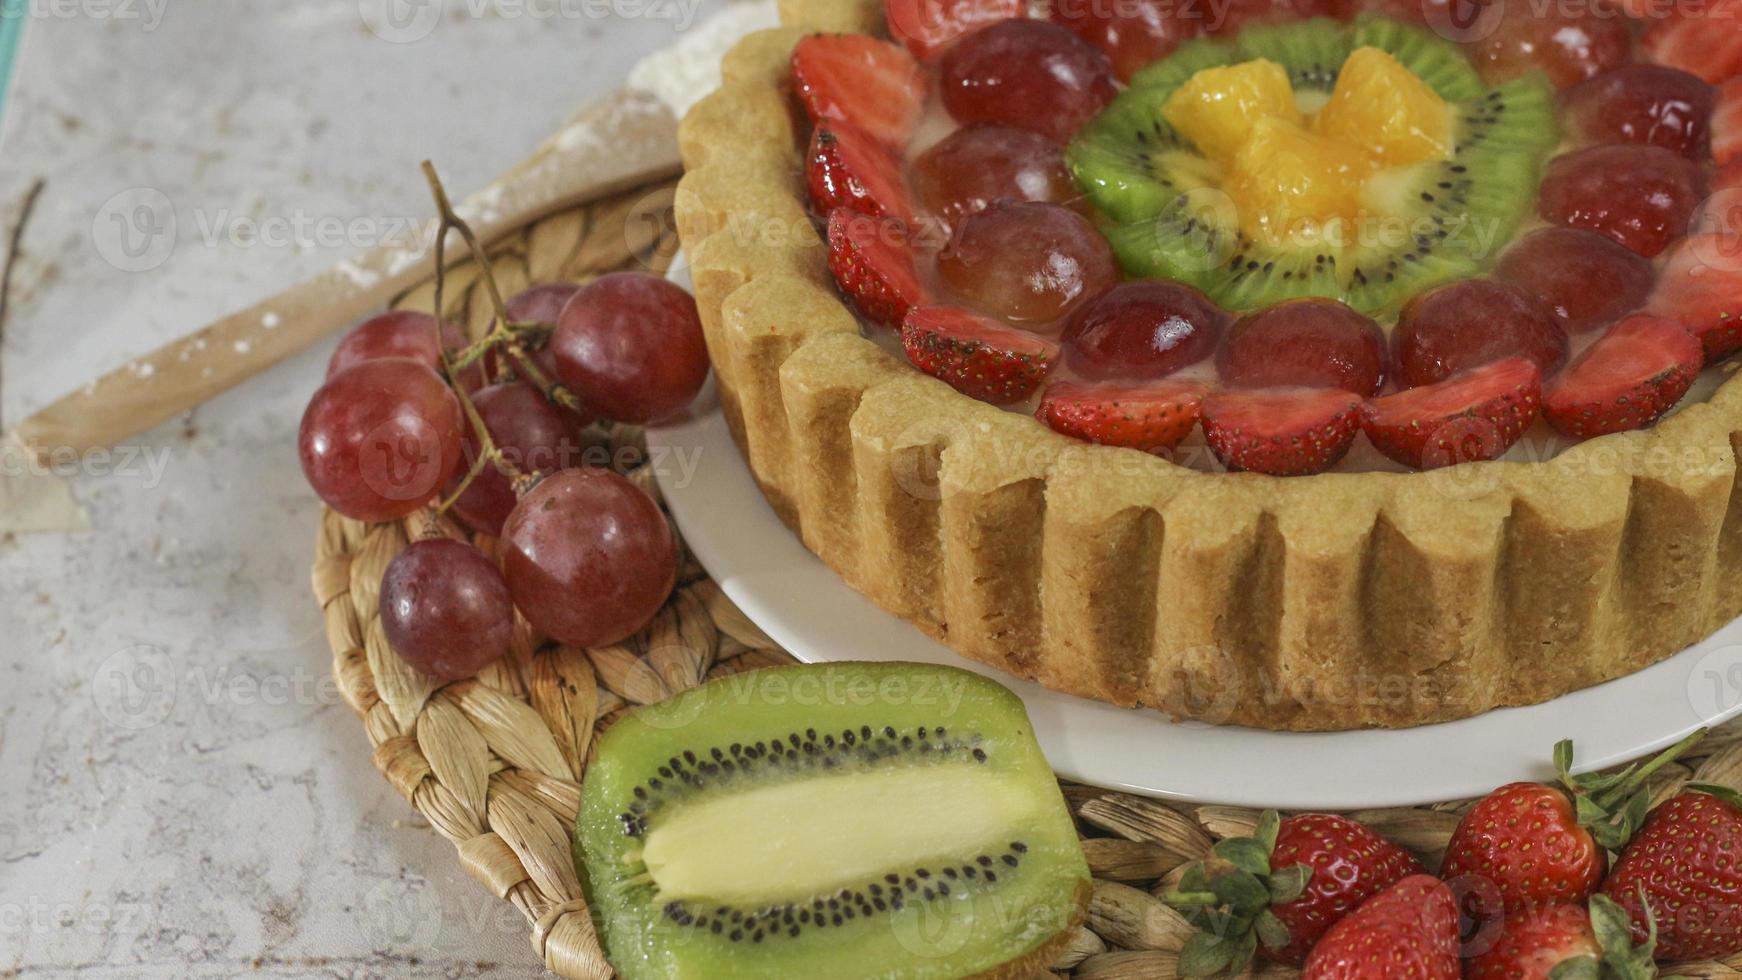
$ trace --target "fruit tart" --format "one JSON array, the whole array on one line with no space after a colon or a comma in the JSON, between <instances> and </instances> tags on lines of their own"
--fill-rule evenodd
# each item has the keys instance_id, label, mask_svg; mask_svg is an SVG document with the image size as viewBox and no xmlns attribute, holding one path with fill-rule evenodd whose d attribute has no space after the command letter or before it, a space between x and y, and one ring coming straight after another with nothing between
<instances>
[{"instance_id":1,"label":"fruit tart","mask_svg":"<svg viewBox=\"0 0 1742 980\"><path fill-rule=\"evenodd\" d=\"M1601 4L1550 13L1524 4L1486 4L1471 24L1437 0L1294 0L1205 5L1150 0L1057 0L1047 9L1001 0L785 0L782 28L748 36L723 61L723 86L684 118L677 210L726 419L769 503L814 552L856 589L968 657L1059 690L1181 717L1293 731L1415 726L1543 700L1634 672L1701 640L1742 612L1742 523L1735 452L1742 443L1742 227L1742 0L1654 11L1649 21Z\"/></svg>"}]
</instances>

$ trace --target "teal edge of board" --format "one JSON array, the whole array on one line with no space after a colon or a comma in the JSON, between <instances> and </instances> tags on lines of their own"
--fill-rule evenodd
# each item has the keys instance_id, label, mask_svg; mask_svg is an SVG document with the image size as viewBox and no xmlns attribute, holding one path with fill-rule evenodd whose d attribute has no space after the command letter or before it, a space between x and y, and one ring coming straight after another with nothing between
<instances>
[{"instance_id":1,"label":"teal edge of board","mask_svg":"<svg viewBox=\"0 0 1742 980\"><path fill-rule=\"evenodd\" d=\"M26 4L17 0L0 0L0 129L3 129L7 103L8 85L13 69L26 15Z\"/></svg>"}]
</instances>

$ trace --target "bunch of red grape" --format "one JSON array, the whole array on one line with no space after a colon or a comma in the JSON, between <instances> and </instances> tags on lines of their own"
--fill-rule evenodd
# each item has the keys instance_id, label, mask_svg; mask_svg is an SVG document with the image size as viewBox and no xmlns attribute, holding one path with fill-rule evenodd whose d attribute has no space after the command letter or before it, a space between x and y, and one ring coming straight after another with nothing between
<instances>
[{"instance_id":1,"label":"bunch of red grape","mask_svg":"<svg viewBox=\"0 0 1742 980\"><path fill-rule=\"evenodd\" d=\"M299 453L306 478L326 504L347 517L370 522L395 521L433 504L477 532L497 538L500 565L473 544L437 537L414 542L392 561L382 582L380 612L387 640L414 667L445 681L467 677L508 650L517 608L537 630L566 645L595 646L622 641L650 621L674 587L678 557L675 539L659 507L645 492L611 469L583 467L582 429L594 418L643 425L669 420L691 402L707 377L708 361L695 302L679 288L650 274L617 273L580 285L537 285L503 304L504 314L481 341L468 346L459 329L420 312L392 311L365 321L341 342L300 424Z\"/></svg>"}]
</instances>

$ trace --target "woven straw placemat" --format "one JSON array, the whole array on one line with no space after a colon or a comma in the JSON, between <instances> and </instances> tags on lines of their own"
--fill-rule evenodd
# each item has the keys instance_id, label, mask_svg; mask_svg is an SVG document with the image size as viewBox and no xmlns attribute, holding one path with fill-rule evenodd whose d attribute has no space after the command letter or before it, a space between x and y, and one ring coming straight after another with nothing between
<instances>
[{"instance_id":1,"label":"woven straw placemat","mask_svg":"<svg viewBox=\"0 0 1742 980\"><path fill-rule=\"evenodd\" d=\"M380 581L390 559L430 526L428 513L395 524L369 525L327 511L317 538L312 587L324 613L338 689L363 720L378 771L457 849L460 862L475 879L526 916L534 950L555 974L571 978L610 978L572 863L570 836L594 739L627 711L729 673L794 661L735 607L685 549L675 594L649 627L631 641L603 648L580 649L542 643L522 620L512 653L468 681L439 686L402 663L385 640L377 614ZM1181 917L1157 898L1180 867L1204 855L1216 839L1250 833L1258 812L1245 808L1169 804L1067 783L1063 790L1079 821L1095 883L1088 916L1063 958L1036 976L1071 976L1084 980L1158 980L1175 977L1175 955L1192 930ZM536 282L580 281L621 268L665 272L678 245L669 209L675 184L665 181L548 218L491 250L493 272L506 296ZM1366 811L1350 815L1436 866L1467 800L1426 807ZM1651 782L1656 799L1664 799L1692 778L1742 789L1742 723L1716 732ZM478 335L493 317L475 265L464 265L449 274L443 312ZM659 497L649 468L634 464L642 445L639 429L600 425L589 432L643 489ZM1742 980L1742 954L1724 963L1683 964L1665 975ZM432 282L400 298L398 306L428 310L435 299ZM439 532L464 539L463 529L443 519ZM1291 978L1296 972L1270 967L1258 976ZM476 544L494 555L495 540L477 536Z\"/></svg>"}]
</instances>

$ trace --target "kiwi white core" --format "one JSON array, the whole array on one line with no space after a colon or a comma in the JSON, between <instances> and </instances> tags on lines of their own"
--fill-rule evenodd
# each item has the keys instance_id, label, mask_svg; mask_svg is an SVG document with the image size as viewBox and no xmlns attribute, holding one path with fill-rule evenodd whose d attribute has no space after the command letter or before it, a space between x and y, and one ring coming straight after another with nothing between
<instances>
[{"instance_id":1,"label":"kiwi white core","mask_svg":"<svg viewBox=\"0 0 1742 980\"><path fill-rule=\"evenodd\" d=\"M737 905L770 904L821 895L877 879L887 872L906 872L944 858L955 864L981 853L1002 851L1021 837L1016 828L1031 827L1038 818L1038 801L1018 782L980 765L935 765L916 768L884 768L758 787L704 799L678 808L647 831L642 857L661 899L697 899Z\"/></svg>"}]
</instances>

